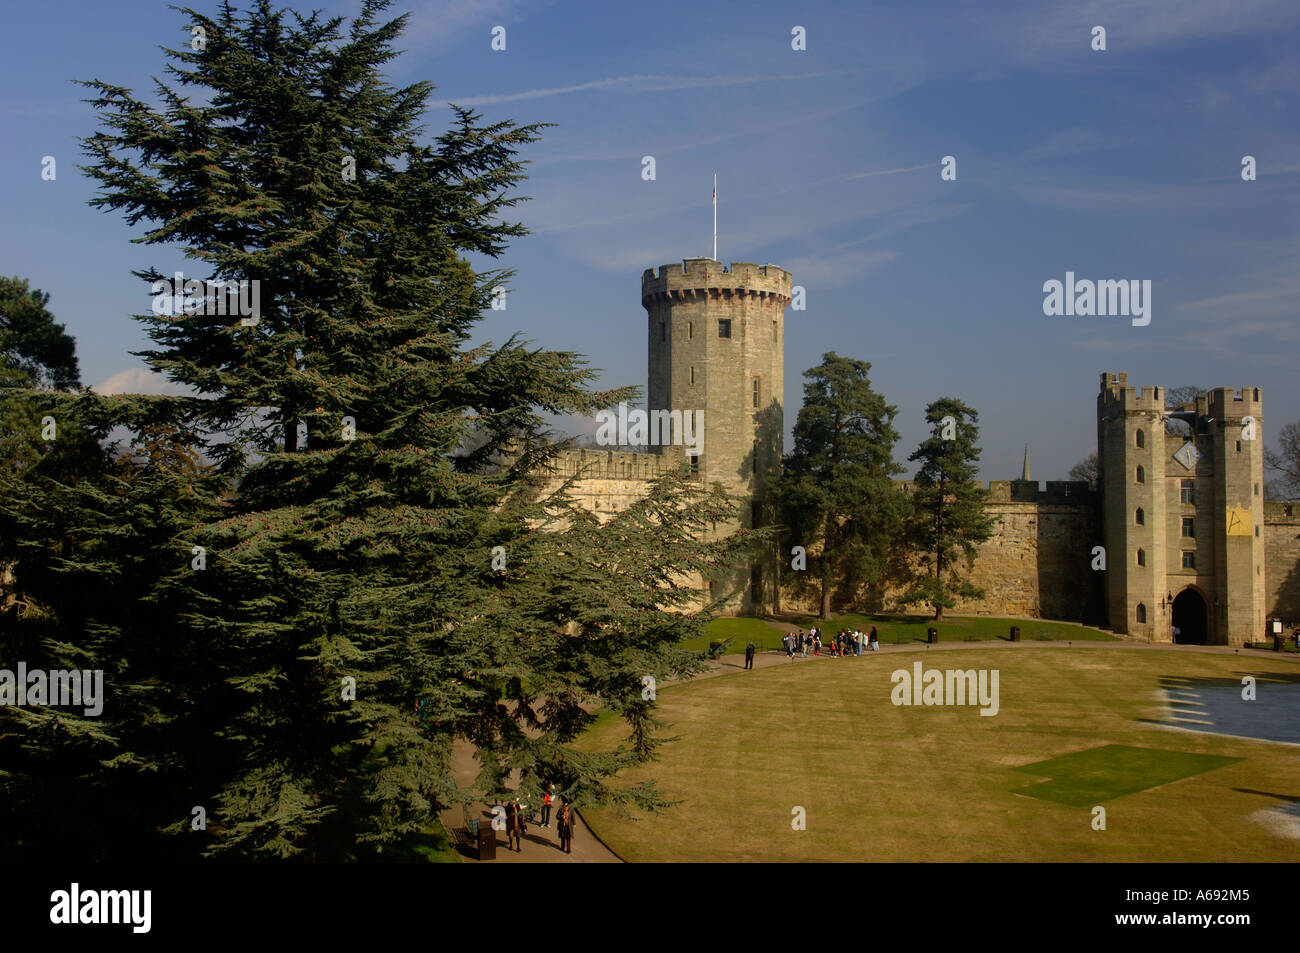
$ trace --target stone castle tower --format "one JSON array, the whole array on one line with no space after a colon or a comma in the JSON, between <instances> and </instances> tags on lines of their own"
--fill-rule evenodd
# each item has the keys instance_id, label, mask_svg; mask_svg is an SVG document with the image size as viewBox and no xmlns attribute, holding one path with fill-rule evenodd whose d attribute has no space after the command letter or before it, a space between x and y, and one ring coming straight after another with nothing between
<instances>
[{"instance_id":1,"label":"stone castle tower","mask_svg":"<svg viewBox=\"0 0 1300 953\"><path fill-rule=\"evenodd\" d=\"M1134 388L1124 374L1102 374L1098 404L1098 466L1106 560L1106 599L1111 627L1117 632L1157 641L1176 642L1238 645L1264 635L1266 602L1263 483L1262 401L1259 388L1219 388L1183 407L1169 410L1160 387ZM1190 432L1166 435L1165 417L1182 420Z\"/></svg>"},{"instance_id":2,"label":"stone castle tower","mask_svg":"<svg viewBox=\"0 0 1300 953\"><path fill-rule=\"evenodd\" d=\"M701 453L690 464L708 486L718 481L729 492L750 500L748 512L741 512L740 525L750 528L760 522L759 503L768 477L779 472L783 447L784 311L791 301L792 276L776 266L737 262L728 268L713 259L689 259L645 271L641 277L642 303L648 314L648 372L647 403L649 411L704 411L704 439ZM746 589L743 610L762 602L761 574L755 570Z\"/></svg>"}]
</instances>

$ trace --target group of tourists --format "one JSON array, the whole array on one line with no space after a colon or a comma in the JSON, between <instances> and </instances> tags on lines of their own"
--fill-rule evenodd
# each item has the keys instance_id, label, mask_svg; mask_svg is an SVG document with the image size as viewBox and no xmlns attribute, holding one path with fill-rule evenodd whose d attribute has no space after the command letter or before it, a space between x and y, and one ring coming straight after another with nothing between
<instances>
[{"instance_id":1,"label":"group of tourists","mask_svg":"<svg viewBox=\"0 0 1300 953\"><path fill-rule=\"evenodd\" d=\"M527 805L522 803L517 797L504 806L508 841L508 850L512 848L517 852L521 852L522 838L527 832L527 823L536 823L543 828L550 828L551 814L554 797L554 783L548 783L543 786L542 803L539 813L531 818L527 816ZM560 841L560 849L567 853L571 853L576 817L570 804L564 800L556 816L556 828Z\"/></svg>"},{"instance_id":2,"label":"group of tourists","mask_svg":"<svg viewBox=\"0 0 1300 953\"><path fill-rule=\"evenodd\" d=\"M797 655L805 659L811 655L819 658L824 655L829 657L862 656L866 651L879 651L878 633L874 625L869 633L858 630L843 630L830 637L823 643L823 631L815 627L786 633L782 642L788 657L792 662ZM751 640L746 650L746 669L752 668L754 645Z\"/></svg>"}]
</instances>

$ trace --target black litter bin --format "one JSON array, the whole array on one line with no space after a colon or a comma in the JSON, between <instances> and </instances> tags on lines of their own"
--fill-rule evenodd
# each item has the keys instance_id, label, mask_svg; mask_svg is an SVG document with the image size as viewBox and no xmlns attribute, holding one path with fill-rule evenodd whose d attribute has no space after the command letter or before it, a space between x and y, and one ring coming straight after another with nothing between
<instances>
[{"instance_id":1,"label":"black litter bin","mask_svg":"<svg viewBox=\"0 0 1300 953\"><path fill-rule=\"evenodd\" d=\"M1021 628L1018 626L1010 626L1010 642L1019 642L1021 639Z\"/></svg>"},{"instance_id":2,"label":"black litter bin","mask_svg":"<svg viewBox=\"0 0 1300 953\"><path fill-rule=\"evenodd\" d=\"M929 627L927 634L929 643L934 644L938 642L938 633L936 627Z\"/></svg>"},{"instance_id":3,"label":"black litter bin","mask_svg":"<svg viewBox=\"0 0 1300 953\"><path fill-rule=\"evenodd\" d=\"M478 820L475 833L478 858L480 861L487 860L495 860L497 843L496 832L493 828L490 821Z\"/></svg>"}]
</instances>

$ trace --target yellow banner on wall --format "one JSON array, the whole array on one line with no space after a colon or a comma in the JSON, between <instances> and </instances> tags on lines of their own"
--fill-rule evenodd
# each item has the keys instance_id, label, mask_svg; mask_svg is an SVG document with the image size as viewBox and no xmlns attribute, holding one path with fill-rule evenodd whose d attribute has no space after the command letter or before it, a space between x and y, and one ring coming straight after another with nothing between
<instances>
[{"instance_id":1,"label":"yellow banner on wall","mask_svg":"<svg viewBox=\"0 0 1300 953\"><path fill-rule=\"evenodd\" d=\"M1253 532L1252 522L1250 509L1246 507L1234 507L1228 506L1226 510L1226 536L1251 536Z\"/></svg>"}]
</instances>

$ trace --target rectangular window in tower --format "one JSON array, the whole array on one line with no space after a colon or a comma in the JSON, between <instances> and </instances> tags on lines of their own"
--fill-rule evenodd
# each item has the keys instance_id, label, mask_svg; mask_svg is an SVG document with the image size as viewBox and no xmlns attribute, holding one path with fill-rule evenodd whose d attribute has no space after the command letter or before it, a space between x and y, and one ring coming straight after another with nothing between
<instances>
[{"instance_id":1,"label":"rectangular window in tower","mask_svg":"<svg viewBox=\"0 0 1300 953\"><path fill-rule=\"evenodd\" d=\"M758 378L754 378L752 385L752 402L755 409L759 408L760 404L760 382Z\"/></svg>"},{"instance_id":2,"label":"rectangular window in tower","mask_svg":"<svg viewBox=\"0 0 1300 953\"><path fill-rule=\"evenodd\" d=\"M718 319L718 333L720 338L731 338L731 319Z\"/></svg>"},{"instance_id":3,"label":"rectangular window in tower","mask_svg":"<svg viewBox=\"0 0 1300 953\"><path fill-rule=\"evenodd\" d=\"M1195 481L1190 479L1184 479L1180 481L1180 500L1183 505L1195 505L1195 495L1194 493Z\"/></svg>"},{"instance_id":4,"label":"rectangular window in tower","mask_svg":"<svg viewBox=\"0 0 1300 953\"><path fill-rule=\"evenodd\" d=\"M693 365L690 368L690 382L693 386L696 382L695 375L695 369Z\"/></svg>"},{"instance_id":5,"label":"rectangular window in tower","mask_svg":"<svg viewBox=\"0 0 1300 953\"><path fill-rule=\"evenodd\" d=\"M1183 517L1181 521L1181 536L1184 538L1194 538L1194 518Z\"/></svg>"},{"instance_id":6,"label":"rectangular window in tower","mask_svg":"<svg viewBox=\"0 0 1300 953\"><path fill-rule=\"evenodd\" d=\"M1182 569L1194 569L1196 568L1194 551L1182 551Z\"/></svg>"},{"instance_id":7,"label":"rectangular window in tower","mask_svg":"<svg viewBox=\"0 0 1300 953\"><path fill-rule=\"evenodd\" d=\"M1239 453L1241 452L1241 441L1239 440L1237 441L1236 442L1236 452Z\"/></svg>"},{"instance_id":8,"label":"rectangular window in tower","mask_svg":"<svg viewBox=\"0 0 1300 953\"><path fill-rule=\"evenodd\" d=\"M779 331L778 322L775 320L773 320L773 341L778 343L779 339Z\"/></svg>"},{"instance_id":9,"label":"rectangular window in tower","mask_svg":"<svg viewBox=\"0 0 1300 953\"><path fill-rule=\"evenodd\" d=\"M752 454L753 458L753 472L756 476L758 468L758 452L757 443L756 439L753 443L753 450Z\"/></svg>"},{"instance_id":10,"label":"rectangular window in tower","mask_svg":"<svg viewBox=\"0 0 1300 953\"><path fill-rule=\"evenodd\" d=\"M700 458L698 454L689 454L690 468L690 472L695 475L698 475L700 464Z\"/></svg>"},{"instance_id":11,"label":"rectangular window in tower","mask_svg":"<svg viewBox=\"0 0 1300 953\"><path fill-rule=\"evenodd\" d=\"M693 338L693 322L688 322L688 340Z\"/></svg>"}]
</instances>

